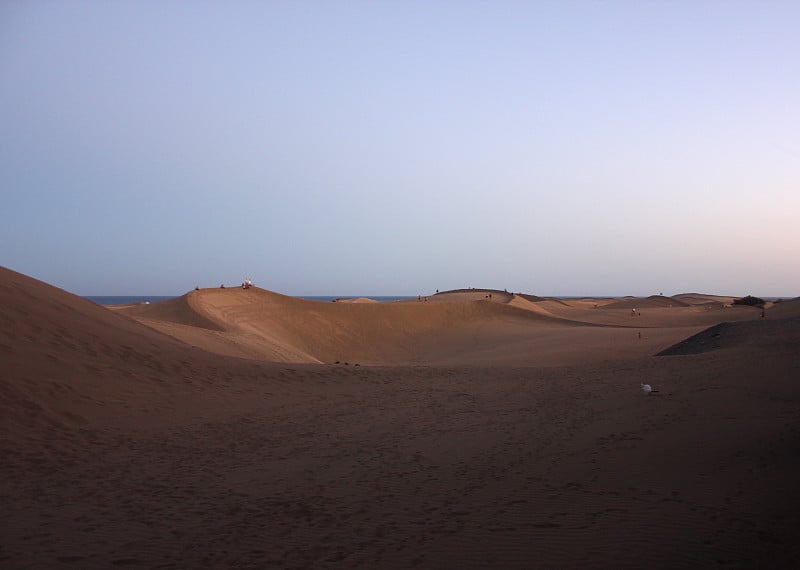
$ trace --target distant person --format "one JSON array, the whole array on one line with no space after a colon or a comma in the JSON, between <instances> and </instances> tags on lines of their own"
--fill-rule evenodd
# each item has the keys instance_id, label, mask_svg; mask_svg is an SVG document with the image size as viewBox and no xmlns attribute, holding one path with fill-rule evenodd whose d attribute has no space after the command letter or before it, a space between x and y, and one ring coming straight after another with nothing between
<instances>
[{"instance_id":1,"label":"distant person","mask_svg":"<svg viewBox=\"0 0 800 570\"><path fill-rule=\"evenodd\" d=\"M762 309L760 317L761 319L765 319L765 311Z\"/></svg>"},{"instance_id":2,"label":"distant person","mask_svg":"<svg viewBox=\"0 0 800 570\"><path fill-rule=\"evenodd\" d=\"M223 285L222 283L220 286L221 289L224 289L225 287L224 283Z\"/></svg>"}]
</instances>

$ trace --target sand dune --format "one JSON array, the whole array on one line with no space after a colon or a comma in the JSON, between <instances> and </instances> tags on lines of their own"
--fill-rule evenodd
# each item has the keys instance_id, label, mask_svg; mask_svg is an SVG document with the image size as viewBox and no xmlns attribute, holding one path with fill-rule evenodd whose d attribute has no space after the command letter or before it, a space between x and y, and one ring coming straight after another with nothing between
<instances>
[{"instance_id":1,"label":"sand dune","mask_svg":"<svg viewBox=\"0 0 800 570\"><path fill-rule=\"evenodd\" d=\"M603 309L645 309L671 307L684 307L689 306L689 303L683 301L672 297L658 295L654 295L643 299L637 298L628 298L618 301L609 303L602 306Z\"/></svg>"},{"instance_id":2,"label":"sand dune","mask_svg":"<svg viewBox=\"0 0 800 570\"><path fill-rule=\"evenodd\" d=\"M753 308L742 308L725 314L676 309L689 307L684 302L672 304L664 298L647 299L638 304L649 309L646 317L631 321L628 309L598 311L560 301L493 291L491 301L486 290L470 290L441 293L429 299L397 303L330 303L293 298L257 288L247 289L206 289L192 292L171 302L124 308L119 311L154 329L211 352L277 362L320 363L344 362L373 365L429 365L462 363L472 365L560 365L652 354L708 326L726 320L756 318Z\"/></svg>"},{"instance_id":3,"label":"sand dune","mask_svg":"<svg viewBox=\"0 0 800 570\"><path fill-rule=\"evenodd\" d=\"M459 289L456 290L440 292L430 297L426 297L427 300L435 302L459 302L480 301L489 300L489 294L493 302L503 303L507 303L513 298L514 294L503 291L491 289Z\"/></svg>"},{"instance_id":4,"label":"sand dune","mask_svg":"<svg viewBox=\"0 0 800 570\"><path fill-rule=\"evenodd\" d=\"M685 302L691 305L717 304L730 305L735 299L735 297L703 294L697 293L684 293L675 295L671 298Z\"/></svg>"},{"instance_id":5,"label":"sand dune","mask_svg":"<svg viewBox=\"0 0 800 570\"><path fill-rule=\"evenodd\" d=\"M114 312L0 267L0 526L0 566L11 568L411 568L606 568L797 567L800 563L798 478L800 335L797 300L780 303L762 320L753 309L652 308L636 319L650 320L645 332L664 336L646 355L629 349L638 327L586 324L586 318L631 320L625 309L599 311L589 303L546 304L547 316L530 300L401 303L403 311L376 303L310 303L263 291L198 291L173 302ZM274 363L215 354L175 339L193 335L217 348L228 342L230 350L258 349L256 338L273 347L322 352L354 343L369 346L370 355L447 361L437 366L360 366ZM650 357L676 333L729 315L741 320L699 333L667 356ZM562 350L563 365L544 367L502 364ZM581 356L602 346L613 358ZM650 382L659 392L644 396L639 382ZM390 342L411 343L393 354ZM174 338L153 328L173 329ZM373 346L370 335L386 334Z\"/></svg>"},{"instance_id":6,"label":"sand dune","mask_svg":"<svg viewBox=\"0 0 800 570\"><path fill-rule=\"evenodd\" d=\"M221 348L217 345L220 335L206 334L204 340L186 335L189 331L160 323L184 323L197 319L210 322L225 333L224 338L237 343L242 348L239 355L289 362L357 362L361 364L430 363L449 358L431 345L446 346L449 338L473 335L480 339L485 337L484 330L488 324L498 320L508 323L524 323L529 326L554 318L512 306L506 303L454 301L439 303L419 301L404 303L336 303L312 301L288 297L261 289L210 289L189 292L179 303L190 315L176 315L171 306L168 311L161 311L158 303L142 308L127 309L123 311L148 325L209 350L224 353L227 346Z\"/></svg>"}]
</instances>

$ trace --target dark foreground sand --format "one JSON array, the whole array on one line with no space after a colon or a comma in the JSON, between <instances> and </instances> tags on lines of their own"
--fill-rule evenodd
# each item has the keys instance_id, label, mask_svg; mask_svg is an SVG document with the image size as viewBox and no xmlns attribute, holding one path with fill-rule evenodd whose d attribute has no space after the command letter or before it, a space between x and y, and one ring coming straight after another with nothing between
<instances>
[{"instance_id":1,"label":"dark foreground sand","mask_svg":"<svg viewBox=\"0 0 800 570\"><path fill-rule=\"evenodd\" d=\"M226 356L189 346L133 320L7 270L0 270L0 567L15 568L270 568L549 568L562 567L603 568L800 567L800 387L800 328L796 301L786 302L765 320L743 320L697 336L665 356L631 355L556 366L492 366L490 355L474 366L369 366L269 363ZM644 396L639 382L650 382L660 392Z\"/></svg>"}]
</instances>

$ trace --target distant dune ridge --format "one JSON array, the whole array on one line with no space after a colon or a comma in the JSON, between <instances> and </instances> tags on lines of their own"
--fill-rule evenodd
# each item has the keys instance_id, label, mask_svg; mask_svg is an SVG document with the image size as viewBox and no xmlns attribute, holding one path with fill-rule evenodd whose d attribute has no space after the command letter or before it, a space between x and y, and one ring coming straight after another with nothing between
<instances>
[{"instance_id":1,"label":"distant dune ridge","mask_svg":"<svg viewBox=\"0 0 800 570\"><path fill-rule=\"evenodd\" d=\"M691 307L686 303L662 297L604 303L604 314L586 310L586 302L556 300L489 290L457 290L405 302L371 303L362 298L346 302L329 303L293 298L261 289L214 288L194 291L170 302L123 308L119 311L155 329L212 352L282 362L328 363L350 361L366 364L487 364L540 365L565 364L637 354L651 354L720 319L719 314L691 311L647 315L649 319L630 322L628 311L611 311L637 305L642 308ZM631 326L656 329L642 342L623 346L618 338L631 336ZM732 320L753 318L754 309L738 310L725 315ZM599 331L596 327L613 327L615 331Z\"/></svg>"},{"instance_id":2,"label":"distant dune ridge","mask_svg":"<svg viewBox=\"0 0 800 570\"><path fill-rule=\"evenodd\" d=\"M762 320L760 308L726 306L733 300L694 293L641 299L556 299L487 290L463 290L394 303L304 301L262 289L202 289L162 303L105 308L11 270L0 268L0 522L0 566L11 568L357 567L404 568L655 567L800 567L800 495L796 483L800 469L800 298L769 305Z\"/></svg>"},{"instance_id":3,"label":"distant dune ridge","mask_svg":"<svg viewBox=\"0 0 800 570\"><path fill-rule=\"evenodd\" d=\"M226 353L230 346L219 346L220 340L231 341L241 350L238 355L287 362L333 362L337 360L354 360L374 364L421 362L435 361L437 354L434 344L447 345L453 335L459 339L468 334L481 335L480 331L499 319L511 325L543 320L557 322L559 317L520 309L506 302L438 302L415 301L396 303L337 302L331 303L299 299L256 288L248 289L206 289L189 293L171 305L162 308L160 303L120 311L152 327L197 344L210 351ZM205 339L185 337L183 329L175 329L173 325L184 325L195 321L213 324L202 328L224 331L225 336L210 334Z\"/></svg>"},{"instance_id":4,"label":"distant dune ridge","mask_svg":"<svg viewBox=\"0 0 800 570\"><path fill-rule=\"evenodd\" d=\"M642 309L671 307L687 307L692 304L675 298L658 295L653 295L643 299L637 298L631 298L613 302L603 305L603 309L634 309L632 308Z\"/></svg>"}]
</instances>

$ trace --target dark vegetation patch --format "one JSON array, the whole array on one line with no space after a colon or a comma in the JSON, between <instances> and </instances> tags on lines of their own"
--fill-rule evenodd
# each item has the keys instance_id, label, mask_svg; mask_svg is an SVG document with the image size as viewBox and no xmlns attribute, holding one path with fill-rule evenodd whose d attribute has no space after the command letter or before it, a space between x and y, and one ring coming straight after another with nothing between
<instances>
[{"instance_id":1,"label":"dark vegetation patch","mask_svg":"<svg viewBox=\"0 0 800 570\"><path fill-rule=\"evenodd\" d=\"M749 295L739 299L735 299L733 302L734 305L739 305L750 306L763 307L767 303L763 299Z\"/></svg>"}]
</instances>

